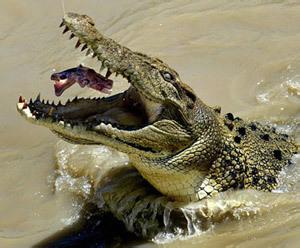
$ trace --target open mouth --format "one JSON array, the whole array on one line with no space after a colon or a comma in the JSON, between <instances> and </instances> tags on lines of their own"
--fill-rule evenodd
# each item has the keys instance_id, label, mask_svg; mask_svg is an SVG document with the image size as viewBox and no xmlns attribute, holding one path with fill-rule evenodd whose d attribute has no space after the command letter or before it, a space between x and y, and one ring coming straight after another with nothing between
<instances>
[{"instance_id":1,"label":"open mouth","mask_svg":"<svg viewBox=\"0 0 300 248\"><path fill-rule=\"evenodd\" d=\"M99 92L110 93L114 82L110 79L110 75L121 76L129 83L129 87L123 92L105 97L87 98L75 98L64 103L56 103L41 99L40 95L33 99L26 101L24 97L20 96L17 109L21 115L34 124L45 126L60 137L72 143L85 144L102 144L113 147L128 154L137 154L150 158L169 155L175 151L182 149L191 143L191 133L189 129L190 124L187 117L185 103L181 102L181 97L185 97L183 90L180 85L175 82L178 75L160 60L148 56L131 50L104 36L96 29L93 20L87 16L74 13L66 13L61 25L64 29L63 33L71 32L70 38L78 38L75 48L81 47L81 51L85 51L87 55L97 58L101 65L100 71L107 70L104 75L84 66L80 66L52 74L51 78L54 82L55 96L61 96L63 92L76 83L83 87L89 87ZM194 106L192 97L188 102L190 107Z\"/></svg>"},{"instance_id":2,"label":"open mouth","mask_svg":"<svg viewBox=\"0 0 300 248\"><path fill-rule=\"evenodd\" d=\"M51 123L55 122L68 127L80 126L89 129L94 129L101 124L124 130L134 130L139 129L158 119L162 109L161 104L152 102L141 94L131 85L128 89L121 93L112 96L100 98L75 98L63 104L60 101L56 104L52 102L41 100L40 94L35 100L31 99L27 101L20 95L18 106L19 112L29 119ZM95 90L106 93L111 93L113 82L109 77L113 74L121 74L131 84L131 75L125 70L118 70L98 57L102 64L101 69L106 68L107 70L106 75L104 76L87 67L81 66L52 74L50 79L54 81L55 96L60 96L68 88L77 83L82 87L89 87ZM79 39L75 47L78 48L82 45L81 51L88 49L86 55L95 52L92 46ZM70 31L70 29L66 26L63 33ZM70 39L76 36L72 31ZM63 23L61 26L67 25Z\"/></svg>"},{"instance_id":3,"label":"open mouth","mask_svg":"<svg viewBox=\"0 0 300 248\"><path fill-rule=\"evenodd\" d=\"M40 95L37 96L35 100L31 99L27 102L21 95L19 98L18 109L27 115L26 116L36 120L47 120L53 122L59 122L72 127L76 125L84 126L87 128L93 128L101 124L108 124L119 129L130 130L141 128L149 123L150 119L153 119L153 115L148 117L146 113L151 114L146 109L146 100L138 92L134 87L128 87L130 88L121 93L112 96L99 98L80 98L76 97L72 100L68 100L64 105L59 100L58 104L48 102L50 101L41 100ZM50 79L54 81L54 88L56 96L60 96L68 88L77 83L82 87L89 87L95 90L106 93L111 93L113 81L109 77L111 74L108 67L106 76L103 76L92 69L81 66L52 74Z\"/></svg>"},{"instance_id":4,"label":"open mouth","mask_svg":"<svg viewBox=\"0 0 300 248\"><path fill-rule=\"evenodd\" d=\"M119 129L129 130L138 129L148 124L149 119L145 111L145 107L138 93L132 88L131 88L121 93L108 97L98 98L78 98L76 97L72 100L68 100L64 105L60 102L57 104L53 103L41 99L39 94L35 100L30 99L28 103L21 95L19 98L18 109L29 118L36 120L43 120L45 121L62 123L66 126L83 126L92 129L100 124L110 125Z\"/></svg>"}]
</instances>

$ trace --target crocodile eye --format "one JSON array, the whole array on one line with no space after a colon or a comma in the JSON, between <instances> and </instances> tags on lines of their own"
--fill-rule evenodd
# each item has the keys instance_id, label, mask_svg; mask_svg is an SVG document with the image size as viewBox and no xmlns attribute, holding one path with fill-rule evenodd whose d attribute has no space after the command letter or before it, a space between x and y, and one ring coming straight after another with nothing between
<instances>
[{"instance_id":1,"label":"crocodile eye","mask_svg":"<svg viewBox=\"0 0 300 248\"><path fill-rule=\"evenodd\" d=\"M162 75L165 81L172 82L174 79L173 75L166 71L161 71L161 75Z\"/></svg>"}]
</instances>

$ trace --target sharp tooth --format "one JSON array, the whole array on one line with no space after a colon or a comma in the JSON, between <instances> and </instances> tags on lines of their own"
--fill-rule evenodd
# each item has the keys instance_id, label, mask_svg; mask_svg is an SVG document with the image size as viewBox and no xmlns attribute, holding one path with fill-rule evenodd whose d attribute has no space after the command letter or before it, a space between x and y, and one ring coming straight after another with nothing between
<instances>
[{"instance_id":1,"label":"sharp tooth","mask_svg":"<svg viewBox=\"0 0 300 248\"><path fill-rule=\"evenodd\" d=\"M109 70L111 69L108 69L106 74L105 77L108 78L109 78L109 76L113 73Z\"/></svg>"},{"instance_id":2,"label":"sharp tooth","mask_svg":"<svg viewBox=\"0 0 300 248\"><path fill-rule=\"evenodd\" d=\"M63 34L69 31L69 28L67 27L65 27L64 31L63 29Z\"/></svg>"},{"instance_id":3,"label":"sharp tooth","mask_svg":"<svg viewBox=\"0 0 300 248\"><path fill-rule=\"evenodd\" d=\"M72 32L69 38L70 40L74 38L75 36Z\"/></svg>"},{"instance_id":4,"label":"sharp tooth","mask_svg":"<svg viewBox=\"0 0 300 248\"><path fill-rule=\"evenodd\" d=\"M104 63L102 63L102 64L99 71L102 72L105 68Z\"/></svg>"},{"instance_id":5,"label":"sharp tooth","mask_svg":"<svg viewBox=\"0 0 300 248\"><path fill-rule=\"evenodd\" d=\"M17 108L20 110L24 109L23 108L24 103L17 103Z\"/></svg>"},{"instance_id":6,"label":"sharp tooth","mask_svg":"<svg viewBox=\"0 0 300 248\"><path fill-rule=\"evenodd\" d=\"M88 49L86 53L86 57L87 56L92 53L92 50L90 49Z\"/></svg>"},{"instance_id":7,"label":"sharp tooth","mask_svg":"<svg viewBox=\"0 0 300 248\"><path fill-rule=\"evenodd\" d=\"M22 109L26 109L28 106L29 105L25 102L24 101Z\"/></svg>"},{"instance_id":8,"label":"sharp tooth","mask_svg":"<svg viewBox=\"0 0 300 248\"><path fill-rule=\"evenodd\" d=\"M32 114L29 108L24 109L23 111L28 118L34 118L35 120L35 118Z\"/></svg>"},{"instance_id":9,"label":"sharp tooth","mask_svg":"<svg viewBox=\"0 0 300 248\"><path fill-rule=\"evenodd\" d=\"M81 44L80 40L78 40L75 46L75 48L78 48Z\"/></svg>"},{"instance_id":10,"label":"sharp tooth","mask_svg":"<svg viewBox=\"0 0 300 248\"><path fill-rule=\"evenodd\" d=\"M82 51L83 51L88 47L85 43L81 50Z\"/></svg>"},{"instance_id":11,"label":"sharp tooth","mask_svg":"<svg viewBox=\"0 0 300 248\"><path fill-rule=\"evenodd\" d=\"M40 101L40 92L37 96L35 101Z\"/></svg>"},{"instance_id":12,"label":"sharp tooth","mask_svg":"<svg viewBox=\"0 0 300 248\"><path fill-rule=\"evenodd\" d=\"M19 98L19 103L21 103L25 102L25 100L21 95Z\"/></svg>"},{"instance_id":13,"label":"sharp tooth","mask_svg":"<svg viewBox=\"0 0 300 248\"><path fill-rule=\"evenodd\" d=\"M64 26L64 22L63 20L59 26L60 28Z\"/></svg>"}]
</instances>

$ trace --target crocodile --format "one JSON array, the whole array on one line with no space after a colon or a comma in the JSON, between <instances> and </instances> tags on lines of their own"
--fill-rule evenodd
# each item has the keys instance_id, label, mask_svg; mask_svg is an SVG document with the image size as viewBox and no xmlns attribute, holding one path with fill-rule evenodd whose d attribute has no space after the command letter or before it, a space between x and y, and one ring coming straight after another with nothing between
<instances>
[{"instance_id":1,"label":"crocodile","mask_svg":"<svg viewBox=\"0 0 300 248\"><path fill-rule=\"evenodd\" d=\"M139 52L135 52L100 33L96 28L93 20L88 16L75 13L66 13L60 26L65 28L63 33L71 32L70 39L77 37L76 49L82 45L81 50L86 51L86 55L97 58L102 64L101 69L107 68L107 79L112 74L121 75L129 82L129 88L123 92L111 96L99 98L75 98L66 102L57 104L42 100L39 95L35 100L26 101L21 95L17 104L17 109L21 115L34 124L45 126L57 135L71 143L84 144L101 144L111 147L128 155L132 164L143 178L159 192L172 201L187 202L198 201L230 189L251 189L263 191L272 191L278 187L278 176L282 169L291 164L293 154L298 152L298 146L292 137L277 130L272 126L261 124L255 121L244 120L229 113L222 115L220 107L210 107L201 101L191 87L182 81L178 73L161 60Z\"/></svg>"}]
</instances>

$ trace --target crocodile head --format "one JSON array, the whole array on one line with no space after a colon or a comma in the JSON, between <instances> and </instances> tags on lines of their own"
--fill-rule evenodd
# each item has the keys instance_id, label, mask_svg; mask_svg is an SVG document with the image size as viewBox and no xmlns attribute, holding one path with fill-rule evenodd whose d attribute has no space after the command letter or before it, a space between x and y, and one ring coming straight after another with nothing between
<instances>
[{"instance_id":1,"label":"crocodile head","mask_svg":"<svg viewBox=\"0 0 300 248\"><path fill-rule=\"evenodd\" d=\"M107 77L111 74L121 75L129 82L129 88L121 93L104 98L76 98L63 104L52 104L37 97L37 99L27 102L24 98L20 97L17 109L29 121L46 127L62 138L70 142L84 144L103 144L114 148L129 155L134 165L144 177L156 188L164 194L177 199L185 199L187 194L189 199L193 199L195 185L200 184L207 172L208 165L218 151L217 147L220 142L219 132L212 132L210 138L206 140L208 130L207 126L218 127L217 114L198 99L192 89L182 82L177 72L161 60L131 50L104 36L96 29L93 21L89 16L72 13L67 13L63 19L61 26L65 28L63 33L71 32L70 38L78 37L76 48L83 44L82 49L87 51L86 55L93 54L101 63L103 68L107 68ZM191 152L195 145L202 149L207 150L207 156L201 157ZM212 145L215 149L205 149ZM210 150L215 152L210 155Z\"/></svg>"}]
</instances>

